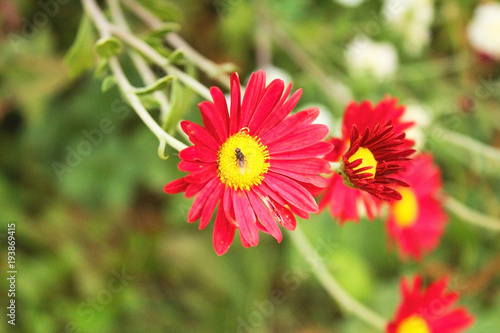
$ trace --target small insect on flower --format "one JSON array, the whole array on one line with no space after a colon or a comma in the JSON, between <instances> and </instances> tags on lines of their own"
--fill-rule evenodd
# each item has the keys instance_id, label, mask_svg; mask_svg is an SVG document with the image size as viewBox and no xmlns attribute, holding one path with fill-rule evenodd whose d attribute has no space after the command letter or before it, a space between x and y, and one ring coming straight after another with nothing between
<instances>
[{"instance_id":1,"label":"small insect on flower","mask_svg":"<svg viewBox=\"0 0 500 333\"><path fill-rule=\"evenodd\" d=\"M236 149L235 147L236 163L238 165L240 174L242 175L247 171L249 171L248 163L245 157L240 148L237 147Z\"/></svg>"},{"instance_id":2,"label":"small insect on flower","mask_svg":"<svg viewBox=\"0 0 500 333\"><path fill-rule=\"evenodd\" d=\"M313 196L326 187L327 183L320 175L330 170L330 164L322 158L333 148L331 144L322 141L328 133L326 125L312 124L319 115L319 109L314 107L289 115L300 99L301 89L291 94L292 84L285 88L284 80L276 79L267 85L264 71L258 71L251 76L244 93L242 95L238 73L231 74L231 102L229 107L222 91L216 87L209 89L214 102L204 101L199 104L203 127L187 120L181 121L181 127L193 144L180 152L179 170L190 173L165 185L164 191L170 194L184 192L186 197L196 197L187 216L188 223L200 220L199 229L203 229L208 225L216 211L213 233L213 243L216 254L222 255L230 248L238 229L241 242L244 247L256 246L259 241L259 230L271 235L279 242L283 239L279 226L293 231L297 224L295 215L305 219L319 210Z\"/></svg>"}]
</instances>

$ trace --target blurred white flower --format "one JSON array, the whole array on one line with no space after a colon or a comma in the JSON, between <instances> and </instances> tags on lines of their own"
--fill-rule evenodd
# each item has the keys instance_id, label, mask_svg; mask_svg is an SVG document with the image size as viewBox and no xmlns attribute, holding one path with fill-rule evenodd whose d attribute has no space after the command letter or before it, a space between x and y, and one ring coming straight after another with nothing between
<instances>
[{"instance_id":1,"label":"blurred white flower","mask_svg":"<svg viewBox=\"0 0 500 333\"><path fill-rule=\"evenodd\" d=\"M500 59L500 3L491 3L480 4L476 9L474 16L468 27L468 37L472 47L478 51L496 59Z\"/></svg>"},{"instance_id":2,"label":"blurred white flower","mask_svg":"<svg viewBox=\"0 0 500 333\"><path fill-rule=\"evenodd\" d=\"M360 4L366 0L335 0L335 2L336 2L347 7L355 7L359 5Z\"/></svg>"},{"instance_id":3,"label":"blurred white flower","mask_svg":"<svg viewBox=\"0 0 500 333\"><path fill-rule=\"evenodd\" d=\"M421 54L424 48L430 43L431 37L431 33L430 29L434 18L434 0L385 0L383 7L382 12L388 24L404 37L404 48L406 53L412 56L417 56Z\"/></svg>"},{"instance_id":4,"label":"blurred white flower","mask_svg":"<svg viewBox=\"0 0 500 333\"><path fill-rule=\"evenodd\" d=\"M371 75L379 81L383 81L393 77L398 67L398 57L396 48L392 44L384 42L383 43L375 42L365 36L358 36L351 41L347 47L345 54L348 70L354 76L360 76Z\"/></svg>"},{"instance_id":5,"label":"blurred white flower","mask_svg":"<svg viewBox=\"0 0 500 333\"><path fill-rule=\"evenodd\" d=\"M426 106L423 106L419 104L408 104L404 113L402 117L402 122L413 122L416 124L405 131L406 135L408 139L415 141L414 149L421 150L425 143L425 129L431 124L432 118L432 110Z\"/></svg>"}]
</instances>

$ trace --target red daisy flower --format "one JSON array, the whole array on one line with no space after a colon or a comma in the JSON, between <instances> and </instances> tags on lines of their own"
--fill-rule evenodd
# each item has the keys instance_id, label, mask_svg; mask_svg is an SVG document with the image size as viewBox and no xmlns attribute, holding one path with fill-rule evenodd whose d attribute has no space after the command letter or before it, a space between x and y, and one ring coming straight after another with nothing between
<instances>
[{"instance_id":1,"label":"red daisy flower","mask_svg":"<svg viewBox=\"0 0 500 333\"><path fill-rule=\"evenodd\" d=\"M391 200L400 198L399 194L391 186L404 186L404 183L393 177L404 170L404 163L413 152L410 148L414 142L405 138L404 131L411 126L413 122L403 122L402 117L405 110L404 106L397 106L397 100L386 97L375 106L369 101L364 101L358 105L355 101L349 104L344 115L341 138L333 138L329 140L334 146L334 150L324 157L328 160L334 162L340 161L341 167L339 174L334 174L329 180L329 184L320 202L320 209L324 209L328 205L333 216L339 219L340 224L350 220L359 221L359 215L358 208L364 207L370 220L377 213L379 205L378 199L385 200Z\"/></svg>"},{"instance_id":2,"label":"red daisy flower","mask_svg":"<svg viewBox=\"0 0 500 333\"><path fill-rule=\"evenodd\" d=\"M421 291L422 277L416 276L413 282L413 286L409 286L406 280L402 278L401 285L402 301L396 314L394 320L387 325L386 333L456 333L461 332L473 324L474 318L468 313L466 309L460 308L452 309L453 304L458 300L459 294L456 292L445 292L448 282L446 278L439 281L428 287L425 291Z\"/></svg>"},{"instance_id":3,"label":"red daisy flower","mask_svg":"<svg viewBox=\"0 0 500 333\"><path fill-rule=\"evenodd\" d=\"M246 247L258 245L259 230L271 234L280 242L283 236L275 221L288 230L296 229L295 215L308 219L308 214L317 212L318 208L313 196L326 187L326 182L319 174L330 171L329 163L321 158L332 149L331 143L320 141L329 133L326 126L311 123L319 116L319 108L310 108L288 116L300 98L302 90L298 90L289 98L291 84L284 92L284 81L277 79L265 86L265 72L259 71L251 76L242 100L240 96L240 80L235 72L231 77L231 103L229 113L224 95L219 88L213 87L210 91L214 102L205 101L199 104L204 127L189 121L182 121L181 127L194 145L182 150L179 155L182 160L179 164L179 170L191 173L164 186L166 193L185 193L186 197L196 196L188 215L188 222L194 222L201 218L199 229L205 228L209 222L217 205L218 209L215 220L213 240L216 253L222 255L227 251L234 238L235 230L239 228L242 245Z\"/></svg>"},{"instance_id":4,"label":"red daisy flower","mask_svg":"<svg viewBox=\"0 0 500 333\"><path fill-rule=\"evenodd\" d=\"M389 236L392 240L396 241L404 258L410 256L417 260L421 259L423 252L430 251L436 247L443 232L447 221L447 217L442 208L442 203L437 197L442 187L439 168L433 164L433 159L431 155L426 154L415 157L412 161L411 167L401 174L401 179L410 185L410 187L397 189L403 198L399 201L390 202L390 211L386 226Z\"/></svg>"}]
</instances>

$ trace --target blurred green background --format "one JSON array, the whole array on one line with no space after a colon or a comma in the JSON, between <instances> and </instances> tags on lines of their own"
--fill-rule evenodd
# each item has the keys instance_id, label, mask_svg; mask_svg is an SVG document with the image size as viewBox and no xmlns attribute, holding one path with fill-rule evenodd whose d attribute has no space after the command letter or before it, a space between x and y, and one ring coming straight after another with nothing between
<instances>
[{"instance_id":1,"label":"blurred green background","mask_svg":"<svg viewBox=\"0 0 500 333\"><path fill-rule=\"evenodd\" d=\"M58 10L43 20L44 4L51 1L2 0L0 15L0 216L0 275L7 276L7 224L16 223L16 327L7 324L6 314L8 283L3 277L0 284L1 331L54 332L376 332L353 315L345 315L314 278L310 263L299 256L286 233L281 244L263 233L257 248L243 249L237 237L227 254L218 258L212 247L212 223L203 231L185 221L191 202L180 195L165 195L163 185L181 176L176 166L179 160L174 150L167 150L170 158L164 161L157 156L157 141L121 97L116 88L101 93L101 80L93 76L92 69L73 79L64 58L76 35L83 8L79 1L55 1ZM403 39L383 22L381 1L368 1L350 9L330 0L247 1L243 0L166 1L150 0L141 2L182 26L181 35L196 49L217 63L234 62L243 79L256 69L271 63L289 74L296 88L304 88L301 104L322 105L338 124L346 104L335 93L327 94L324 77L350 88L353 99L378 101L387 94L398 97L402 104L417 102L431 109L432 123L426 128L424 149L432 152L443 173L444 191L477 210L500 217L500 163L446 141L433 130L438 126L459 132L493 146L500 147L500 62L482 60L467 43L466 28L479 1L435 1L430 45L417 57L403 51ZM401 261L396 250L388 244L383 220L340 226L326 212L298 222L331 271L352 295L387 318L392 318L399 301L399 278L419 272L428 282L449 275L452 289L462 293L461 301L476 317L476 325L467 332L497 332L500 318L500 245L498 233L473 226L452 215L439 247L420 262ZM375 40L392 43L398 49L399 65L392 79L381 82L369 76L355 77L348 70L344 55L346 45L360 32ZM196 104L202 100L193 93L186 102L184 118L199 119ZM200 80L208 86L216 84L200 73ZM131 19L138 31L145 31L137 20Z\"/></svg>"}]
</instances>

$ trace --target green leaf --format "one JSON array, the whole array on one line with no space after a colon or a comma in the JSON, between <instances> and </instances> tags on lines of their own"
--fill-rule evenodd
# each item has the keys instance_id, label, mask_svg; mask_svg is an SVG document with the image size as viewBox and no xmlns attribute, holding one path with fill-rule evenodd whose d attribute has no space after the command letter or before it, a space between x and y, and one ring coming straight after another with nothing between
<instances>
[{"instance_id":1,"label":"green leaf","mask_svg":"<svg viewBox=\"0 0 500 333\"><path fill-rule=\"evenodd\" d=\"M168 1L148 0L142 0L140 4L145 7L161 20L165 22L177 20L183 16L183 14L180 8L172 3Z\"/></svg>"},{"instance_id":2,"label":"green leaf","mask_svg":"<svg viewBox=\"0 0 500 333\"><path fill-rule=\"evenodd\" d=\"M178 63L184 59L184 52L181 50L174 50L176 51L172 52L168 58L169 59L169 63L174 64Z\"/></svg>"},{"instance_id":3,"label":"green leaf","mask_svg":"<svg viewBox=\"0 0 500 333\"><path fill-rule=\"evenodd\" d=\"M165 76L161 78L154 83L150 85L143 88L137 89L133 92L138 95L144 95L149 94L155 91L164 89L168 86L169 82L176 79L174 76L168 75L170 76Z\"/></svg>"},{"instance_id":4,"label":"green leaf","mask_svg":"<svg viewBox=\"0 0 500 333\"><path fill-rule=\"evenodd\" d=\"M167 23L162 23L162 25L152 31L148 33L148 36L154 37L158 37L162 38L167 34L172 32L176 32L180 31L181 27L180 24L173 22L165 22Z\"/></svg>"},{"instance_id":5,"label":"green leaf","mask_svg":"<svg viewBox=\"0 0 500 333\"><path fill-rule=\"evenodd\" d=\"M161 106L157 99L155 98L151 95L142 95L140 96L139 96L141 103L146 109L150 110L155 109L159 109Z\"/></svg>"},{"instance_id":6,"label":"green leaf","mask_svg":"<svg viewBox=\"0 0 500 333\"><path fill-rule=\"evenodd\" d=\"M163 56L168 58L172 54L172 50L165 46L163 38L158 38L160 37L147 35L142 37L142 40L148 44L159 53Z\"/></svg>"},{"instance_id":7,"label":"green leaf","mask_svg":"<svg viewBox=\"0 0 500 333\"><path fill-rule=\"evenodd\" d=\"M93 67L95 63L95 55L93 50L93 46L96 38L90 19L85 13L81 20L75 40L69 49L64 58L65 63L70 67L70 75L73 79L77 77L87 70Z\"/></svg>"},{"instance_id":8,"label":"green leaf","mask_svg":"<svg viewBox=\"0 0 500 333\"><path fill-rule=\"evenodd\" d=\"M105 59L108 59L117 55L121 53L123 49L123 45L122 45L121 41L116 38L112 37L105 37L107 38L102 38L98 40L95 46L96 51L99 56Z\"/></svg>"},{"instance_id":9,"label":"green leaf","mask_svg":"<svg viewBox=\"0 0 500 333\"><path fill-rule=\"evenodd\" d=\"M94 72L94 78L98 78L105 77L103 76L107 73L108 65L108 60L106 59L99 59L98 63Z\"/></svg>"},{"instance_id":10,"label":"green leaf","mask_svg":"<svg viewBox=\"0 0 500 333\"><path fill-rule=\"evenodd\" d=\"M170 112L162 127L169 133L175 129L177 124L182 118L187 110L193 95L192 91L181 84L177 81L173 81L171 91L171 107Z\"/></svg>"},{"instance_id":11,"label":"green leaf","mask_svg":"<svg viewBox=\"0 0 500 333\"><path fill-rule=\"evenodd\" d=\"M105 92L112 88L112 87L116 85L116 80L115 76L111 75L109 75L104 78L102 82L101 89L102 92Z\"/></svg>"}]
</instances>

